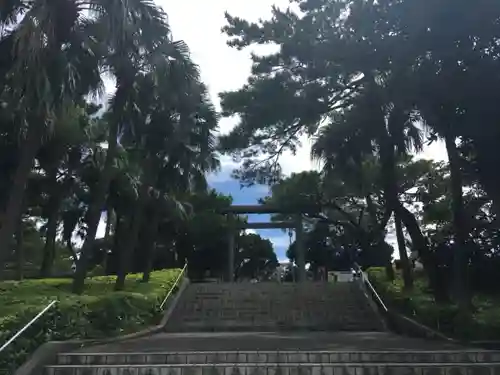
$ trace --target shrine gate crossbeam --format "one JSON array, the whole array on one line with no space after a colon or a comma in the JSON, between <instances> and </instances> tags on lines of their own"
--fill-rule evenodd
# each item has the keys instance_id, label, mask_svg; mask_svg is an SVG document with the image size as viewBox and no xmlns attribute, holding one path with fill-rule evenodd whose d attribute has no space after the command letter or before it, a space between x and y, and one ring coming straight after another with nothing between
<instances>
[{"instance_id":1,"label":"shrine gate crossbeam","mask_svg":"<svg viewBox=\"0 0 500 375\"><path fill-rule=\"evenodd\" d=\"M298 270L298 282L306 282L305 257L303 231L302 213L295 210L289 210L285 208L280 208L268 205L234 205L220 210L220 213L227 215L230 228L228 242L228 254L227 281L234 282L235 236L235 231L243 229L272 229L276 228L285 229L295 229L296 238L295 242L296 254L296 263ZM242 214L274 214L276 213L289 214L295 217L293 221L264 222L246 223L239 223L235 220L235 216Z\"/></svg>"}]
</instances>

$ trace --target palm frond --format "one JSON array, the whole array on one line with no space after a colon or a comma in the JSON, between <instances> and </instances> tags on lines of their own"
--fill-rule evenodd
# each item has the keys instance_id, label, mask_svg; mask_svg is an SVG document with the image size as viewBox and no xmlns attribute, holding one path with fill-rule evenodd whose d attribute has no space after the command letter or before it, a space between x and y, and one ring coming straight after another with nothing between
<instances>
[{"instance_id":1,"label":"palm frond","mask_svg":"<svg viewBox=\"0 0 500 375\"><path fill-rule=\"evenodd\" d=\"M311 157L322 162L325 170L333 169L337 166L346 166L352 163L357 163L366 155L371 155L374 151L370 137L359 128L355 122L350 122L350 117L345 114L336 114L331 117L330 123L322 128L316 138L311 151Z\"/></svg>"},{"instance_id":2,"label":"palm frond","mask_svg":"<svg viewBox=\"0 0 500 375\"><path fill-rule=\"evenodd\" d=\"M0 3L0 37L2 37L4 33L9 31L8 29L13 26L18 22L20 18L29 8L28 2L24 0L5 0Z\"/></svg>"}]
</instances>

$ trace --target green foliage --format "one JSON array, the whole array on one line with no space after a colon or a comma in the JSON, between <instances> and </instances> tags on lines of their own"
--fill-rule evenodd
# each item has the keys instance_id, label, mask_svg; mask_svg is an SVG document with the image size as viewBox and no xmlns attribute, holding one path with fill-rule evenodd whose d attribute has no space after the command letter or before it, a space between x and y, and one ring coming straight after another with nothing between
<instances>
[{"instance_id":1,"label":"green foliage","mask_svg":"<svg viewBox=\"0 0 500 375\"><path fill-rule=\"evenodd\" d=\"M236 278L256 278L260 277L265 278L271 275L278 265L278 260L274 251L273 244L268 240L263 238L257 234L252 233L248 234L240 234L235 240L237 250L235 256L235 270Z\"/></svg>"},{"instance_id":2,"label":"green foliage","mask_svg":"<svg viewBox=\"0 0 500 375\"><path fill-rule=\"evenodd\" d=\"M219 118L206 87L201 81L198 67L191 59L189 48L183 41L173 40L166 12L149 0L110 3L106 0L74 1L55 2L21 0L0 5L0 66L0 230L0 275L5 261L19 272L28 262L43 276L52 276L55 266L61 265L58 240L61 236L67 255L76 261L74 292L81 292L87 271L104 260L111 249L122 261L114 267L118 273L117 289L121 288L134 252L141 237L142 257L148 266L157 248L166 245L159 240L159 225L165 221L184 221L190 212L185 198L195 191L207 193L206 174L217 169L219 164L215 153L215 133ZM114 76L116 88L104 112L99 106L90 103L103 88L103 70ZM32 260L31 238L22 235L19 222L26 219L37 221L36 234L43 243L33 249L37 260ZM104 209L115 219L107 228L105 240L95 241L96 231ZM83 246L76 250L71 240L76 236L83 240ZM152 218L146 231L144 216ZM119 241L115 233L118 228L122 230ZM149 268L143 265L140 270L149 273ZM41 35L45 35L44 43L39 43ZM77 258L75 251L86 254Z\"/></svg>"},{"instance_id":3,"label":"green foliage","mask_svg":"<svg viewBox=\"0 0 500 375\"><path fill-rule=\"evenodd\" d=\"M50 279L0 282L0 342L4 343L43 309L50 301L57 299L58 303L27 330L0 356L0 368L14 369L26 360L27 356L46 341L59 341L75 339L103 339L134 332L150 325L157 324L162 316L159 306L177 278L180 270L165 270L152 273L150 283L140 283L140 275L130 275L123 292L113 292L115 277L96 277L88 280L83 294L79 297L71 293L71 279Z\"/></svg>"},{"instance_id":4,"label":"green foliage","mask_svg":"<svg viewBox=\"0 0 500 375\"><path fill-rule=\"evenodd\" d=\"M429 293L424 275L420 273L415 274L414 290L405 291L403 287L403 281L399 273L393 282L387 281L384 268L371 268L367 271L371 282L389 308L418 321L451 337L470 341L497 340L500 334L500 298L476 294L473 299L474 312L466 321L460 317L458 305L451 303L436 303L434 297Z\"/></svg>"},{"instance_id":5,"label":"green foliage","mask_svg":"<svg viewBox=\"0 0 500 375\"><path fill-rule=\"evenodd\" d=\"M404 232L411 238L411 248L417 252L430 275L434 248L443 244L451 249L457 257L453 271L454 297L466 314L470 302L463 275L472 253L499 253L498 238L500 203L499 154L490 151L500 147L499 108L496 104L500 77L499 19L500 3L489 1L443 0L438 3L428 0L392 0L376 1L354 0L294 0L292 6L280 9L273 6L271 17L253 22L226 14L227 25L222 29L229 37L228 45L240 49L262 45L277 45L277 52L264 56L252 53L252 71L245 85L238 89L221 94L223 114L240 119L233 130L221 138L221 150L244 162L235 174L243 183L262 182L276 183L281 173L279 158L287 150L294 152L303 138L312 139L312 155L323 163L324 172L345 183L348 190L333 195L350 225L356 226L340 197L357 200L360 223L371 227L366 242L380 244L388 222L396 227L396 234L406 288L413 287ZM407 159L410 152L421 152L426 137L429 144L440 138L445 142L449 163L441 165L426 162L410 163ZM296 195L296 204L304 201L303 191ZM366 164L371 164L368 175L364 171ZM366 205L358 203L366 198Z\"/></svg>"},{"instance_id":6,"label":"green foliage","mask_svg":"<svg viewBox=\"0 0 500 375\"><path fill-rule=\"evenodd\" d=\"M380 187L373 172L378 170L378 163L374 160L367 160L359 170L347 171L341 168L322 173L311 171L292 174L271 187L271 195L261 201L287 210L304 213L306 217L305 224L305 233L306 259L315 270L317 266L325 266L333 269L349 267L354 259L364 266L370 266L387 264L391 258L391 252L385 250L383 239L388 218L384 218L383 200L380 193ZM279 214L271 216L273 220L293 220L293 215ZM294 243L287 253L290 259L295 259ZM353 174L361 179L352 178ZM359 249L361 253L358 259Z\"/></svg>"}]
</instances>

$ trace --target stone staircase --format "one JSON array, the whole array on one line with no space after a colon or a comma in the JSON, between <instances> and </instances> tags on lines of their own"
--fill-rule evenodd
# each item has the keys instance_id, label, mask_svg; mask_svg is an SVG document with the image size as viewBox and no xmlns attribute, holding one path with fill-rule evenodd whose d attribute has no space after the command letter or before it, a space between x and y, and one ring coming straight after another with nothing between
<instances>
[{"instance_id":1,"label":"stone staircase","mask_svg":"<svg viewBox=\"0 0 500 375\"><path fill-rule=\"evenodd\" d=\"M207 352L129 353L69 353L58 355L58 365L47 367L44 375L366 375L494 375L500 373L500 352L464 351L421 351L407 352L379 351L353 352L349 351L331 352L286 351L262 352L254 351L252 352Z\"/></svg>"},{"instance_id":2,"label":"stone staircase","mask_svg":"<svg viewBox=\"0 0 500 375\"><path fill-rule=\"evenodd\" d=\"M293 330L328 331L378 331L384 329L382 321L364 294L356 283L319 283L289 284L267 283L245 284L229 283L217 284L191 284L184 293L166 326L168 332L212 332L230 331L243 332L247 331L270 332Z\"/></svg>"},{"instance_id":3,"label":"stone staircase","mask_svg":"<svg viewBox=\"0 0 500 375\"><path fill-rule=\"evenodd\" d=\"M469 349L450 343L412 339L385 332L383 323L370 301L357 283L263 284L192 284L183 293L167 323L165 332L140 338L91 347L84 347L75 352L58 354L55 364L45 367L43 375L500 375L500 352Z\"/></svg>"}]
</instances>

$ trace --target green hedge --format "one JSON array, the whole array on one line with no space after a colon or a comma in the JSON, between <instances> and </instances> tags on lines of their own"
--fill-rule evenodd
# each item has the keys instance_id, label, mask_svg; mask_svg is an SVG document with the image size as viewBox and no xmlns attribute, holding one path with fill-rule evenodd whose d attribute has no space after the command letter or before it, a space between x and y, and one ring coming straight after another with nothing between
<instances>
[{"instance_id":1,"label":"green hedge","mask_svg":"<svg viewBox=\"0 0 500 375\"><path fill-rule=\"evenodd\" d=\"M456 304L437 304L428 290L426 276L422 273L415 273L414 289L410 292L403 291L403 281L400 273L396 274L396 279L393 283L387 280L384 268L370 268L367 272L371 282L386 304L391 308L425 325L454 338L470 341L495 340L500 340L500 299L488 296L477 295L473 297L474 312L468 321L458 321L458 308Z\"/></svg>"},{"instance_id":2,"label":"green hedge","mask_svg":"<svg viewBox=\"0 0 500 375\"><path fill-rule=\"evenodd\" d=\"M98 277L87 280L85 291L80 297L70 293L71 279L54 279L28 280L20 282L0 282L0 344L4 343L43 309L52 299L58 299L58 303L26 331L0 355L0 369L8 369L12 371L25 361L34 350L47 341L59 341L77 339L91 339L108 338L138 331L147 326L158 324L162 316L159 306L172 286L180 271L176 270L166 270L152 273L150 282L146 284L139 282L141 275L129 275L124 292L113 292L115 277Z\"/></svg>"}]
</instances>

